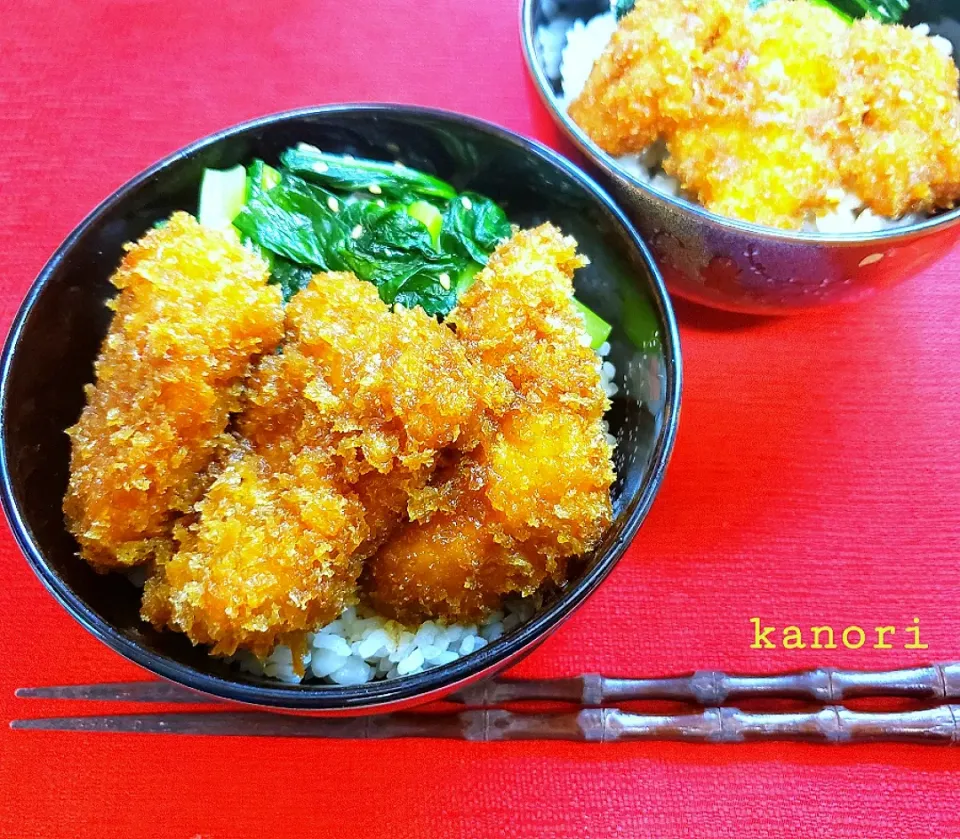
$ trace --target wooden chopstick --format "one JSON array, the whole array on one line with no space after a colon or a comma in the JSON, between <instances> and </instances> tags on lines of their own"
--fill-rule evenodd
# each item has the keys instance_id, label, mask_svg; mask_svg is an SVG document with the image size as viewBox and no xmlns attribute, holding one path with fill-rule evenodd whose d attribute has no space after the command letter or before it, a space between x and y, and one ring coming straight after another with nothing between
<instances>
[{"instance_id":1,"label":"wooden chopstick","mask_svg":"<svg viewBox=\"0 0 960 839\"><path fill-rule=\"evenodd\" d=\"M396 714L338 719L291 716L259 712L196 712L94 716L17 720L10 724L13 729L54 731L359 739L427 738L472 741L560 740L603 743L637 741L668 740L698 743L737 744L757 741L784 740L823 744L845 744L893 741L909 743L950 745L960 742L960 705L943 705L934 708L898 713L862 713L831 705L812 712L771 714L747 713L735 708L706 708L701 713L676 715L643 715L612 708L585 709L578 712L524 714L495 709L478 709L449 714Z\"/></svg>"},{"instance_id":2,"label":"wooden chopstick","mask_svg":"<svg viewBox=\"0 0 960 839\"><path fill-rule=\"evenodd\" d=\"M685 702L704 707L719 706L746 699L769 698L790 698L826 704L864 697L902 697L931 701L960 700L960 663L942 663L906 669L873 672L822 668L792 673L760 676L732 675L717 671L699 671L685 676L647 679L621 679L592 674L569 678L524 680L496 677L449 696L447 700L472 708L494 708L510 702L555 701L590 707L637 700L668 700ZM61 699L130 702L213 703L217 700L172 683L157 681L20 688L15 694L22 698Z\"/></svg>"},{"instance_id":3,"label":"wooden chopstick","mask_svg":"<svg viewBox=\"0 0 960 839\"><path fill-rule=\"evenodd\" d=\"M221 701L177 684L163 681L142 681L138 682L128 682L20 688L15 691L17 698L39 699L65 699L72 700L191 704L217 703Z\"/></svg>"}]
</instances>

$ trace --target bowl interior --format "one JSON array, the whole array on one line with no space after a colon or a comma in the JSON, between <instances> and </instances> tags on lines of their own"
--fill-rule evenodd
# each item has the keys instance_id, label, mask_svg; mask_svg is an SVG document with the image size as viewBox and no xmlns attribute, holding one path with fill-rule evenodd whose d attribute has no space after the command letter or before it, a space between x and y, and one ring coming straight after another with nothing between
<instances>
[{"instance_id":1,"label":"bowl interior","mask_svg":"<svg viewBox=\"0 0 960 839\"><path fill-rule=\"evenodd\" d=\"M622 552L653 499L672 442L679 396L679 364L675 327L661 283L647 253L615 208L583 174L551 153L481 123L436 112L380 106L325 108L271 117L221 133L174 155L124 186L85 220L51 259L34 286L12 330L4 356L2 410L3 501L24 551L43 581L80 621L116 650L160 674L205 691L243 701L294 708L363 708L421 694L464 679L512 656L554 626L596 586ZM113 291L108 279L122 255L122 246L177 209L195 211L199 180L204 166L227 167L259 157L274 164L282 150L302 140L332 151L383 159L397 159L499 200L513 222L526 226L549 219L577 238L592 264L577 277L577 295L613 325L611 361L616 365L619 390L610 417L617 438L614 524L596 552L584 560L570 585L528 623L472 656L423 674L355 687L291 686L241 673L171 632L158 632L138 619L139 593L122 574L98 575L76 556L77 545L64 527L61 505L67 482L69 447L64 430L76 421L84 403L83 386L93 379L93 363L111 316L104 304Z\"/></svg>"}]
</instances>

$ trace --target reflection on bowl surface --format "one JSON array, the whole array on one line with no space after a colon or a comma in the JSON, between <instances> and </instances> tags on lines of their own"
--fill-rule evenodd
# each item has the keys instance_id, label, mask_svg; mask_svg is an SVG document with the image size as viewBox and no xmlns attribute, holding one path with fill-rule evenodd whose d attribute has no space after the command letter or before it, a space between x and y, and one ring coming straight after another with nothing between
<instances>
[{"instance_id":1,"label":"reflection on bowl surface","mask_svg":"<svg viewBox=\"0 0 960 839\"><path fill-rule=\"evenodd\" d=\"M942 258L960 237L960 208L905 226L883 231L835 234L778 230L719 216L689 201L658 190L600 150L570 118L560 100L560 84L554 77L557 58L536 35L539 28L553 24L555 31L565 28L567 21L592 19L610 9L605 0L523 0L521 22L525 56L537 89L555 121L599 172L650 246L671 291L696 302L733 311L776 314L868 297L878 290L916 274ZM918 0L911 4L907 24L929 23L932 32L953 42L956 61L960 41L960 16L950 0Z\"/></svg>"},{"instance_id":2,"label":"reflection on bowl surface","mask_svg":"<svg viewBox=\"0 0 960 839\"><path fill-rule=\"evenodd\" d=\"M55 253L32 287L14 323L4 351L0 387L0 466L4 508L20 546L46 588L91 632L121 654L157 674L206 693L259 706L328 714L372 712L427 701L503 668L531 650L581 604L613 567L638 529L660 485L675 434L679 408L680 362L676 327L663 284L645 246L612 201L588 177L554 153L486 123L447 113L398 106L350 105L318 108L271 116L227 130L179 151L123 186L88 216ZM178 209L195 212L200 175L206 167L224 169L259 157L273 164L284 149L302 142L354 156L401 161L450 181L458 191L473 190L492 197L522 227L549 220L576 238L591 264L575 276L577 298L614 326L609 341L618 387L608 419L616 439L613 523L594 552L580 560L567 586L549 598L534 616L476 652L422 673L358 685L282 684L213 657L177 633L157 631L139 619L139 591L123 575L99 575L77 557L77 545L65 528L62 507L68 472L69 444L63 430L75 423L84 403L83 385L93 380L93 364L109 322L110 277L121 258L123 246Z\"/></svg>"}]
</instances>

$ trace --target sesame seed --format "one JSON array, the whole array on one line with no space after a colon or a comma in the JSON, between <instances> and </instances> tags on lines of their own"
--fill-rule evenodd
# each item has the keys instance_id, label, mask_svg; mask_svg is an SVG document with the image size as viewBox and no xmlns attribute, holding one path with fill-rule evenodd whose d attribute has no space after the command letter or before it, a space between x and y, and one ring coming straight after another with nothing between
<instances>
[{"instance_id":1,"label":"sesame seed","mask_svg":"<svg viewBox=\"0 0 960 839\"><path fill-rule=\"evenodd\" d=\"M356 159L350 154L344 154L342 158L346 161L353 161Z\"/></svg>"},{"instance_id":2,"label":"sesame seed","mask_svg":"<svg viewBox=\"0 0 960 839\"><path fill-rule=\"evenodd\" d=\"M375 195L379 195L383 192L380 186L376 184L372 184L368 186L369 192Z\"/></svg>"},{"instance_id":3,"label":"sesame seed","mask_svg":"<svg viewBox=\"0 0 960 839\"><path fill-rule=\"evenodd\" d=\"M352 229L351 234L351 238L355 239L359 239L363 233L363 229L362 225L358 224Z\"/></svg>"},{"instance_id":4,"label":"sesame seed","mask_svg":"<svg viewBox=\"0 0 960 839\"><path fill-rule=\"evenodd\" d=\"M382 199L378 199L375 203L380 208L384 208L386 207L386 203Z\"/></svg>"},{"instance_id":5,"label":"sesame seed","mask_svg":"<svg viewBox=\"0 0 960 839\"><path fill-rule=\"evenodd\" d=\"M468 211L472 209L472 203L470 199L466 196L461 196L460 201L463 208Z\"/></svg>"},{"instance_id":6,"label":"sesame seed","mask_svg":"<svg viewBox=\"0 0 960 839\"><path fill-rule=\"evenodd\" d=\"M323 173L328 171L329 167L325 162L321 161L314 162L314 170L319 173Z\"/></svg>"},{"instance_id":7,"label":"sesame seed","mask_svg":"<svg viewBox=\"0 0 960 839\"><path fill-rule=\"evenodd\" d=\"M327 205L330 210L335 213L339 211L339 203L334 196L329 196L327 199Z\"/></svg>"},{"instance_id":8,"label":"sesame seed","mask_svg":"<svg viewBox=\"0 0 960 839\"><path fill-rule=\"evenodd\" d=\"M438 275L438 280L440 284L445 290L449 290L451 284L450 277L448 273L445 272Z\"/></svg>"}]
</instances>

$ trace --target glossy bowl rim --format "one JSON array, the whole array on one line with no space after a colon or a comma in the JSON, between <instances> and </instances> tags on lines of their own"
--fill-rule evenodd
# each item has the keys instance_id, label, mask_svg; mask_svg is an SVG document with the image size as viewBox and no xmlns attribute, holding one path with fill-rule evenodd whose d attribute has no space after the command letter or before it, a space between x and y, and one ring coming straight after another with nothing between
<instances>
[{"instance_id":1,"label":"glossy bowl rim","mask_svg":"<svg viewBox=\"0 0 960 839\"><path fill-rule=\"evenodd\" d=\"M669 196L654 189L621 167L607 154L560 108L556 97L537 57L533 16L534 0L520 0L520 34L524 60L540 99L566 136L590 162L615 181L622 181L662 207L690 215L729 231L756 239L797 244L826 245L843 247L893 243L938 231L960 223L960 206L903 227L866 233L826 233L798 230L785 230L720 215L678 196Z\"/></svg>"},{"instance_id":2,"label":"glossy bowl rim","mask_svg":"<svg viewBox=\"0 0 960 839\"><path fill-rule=\"evenodd\" d=\"M586 600L618 562L643 522L662 483L676 437L680 406L682 367L678 328L664 281L645 243L613 200L591 177L547 146L484 120L444 110L391 103L342 103L283 111L251 119L212 133L173 152L131 178L98 204L73 230L51 256L29 288L13 320L0 357L0 502L20 549L47 591L89 632L119 654L156 675L214 697L270 709L345 714L367 713L428 701L431 697L444 694L516 659L544 639ZM622 228L649 271L652 301L662 332L665 386L662 424L651 452L647 473L622 532L584 577L512 634L454 662L410 676L352 686L303 685L271 686L234 681L207 673L150 650L124 634L85 605L79 596L49 567L24 518L12 490L6 435L10 374L20 340L38 298L79 239L119 203L184 158L234 136L279 123L346 113L370 117L428 118L495 137L525 154L535 155L579 184Z\"/></svg>"}]
</instances>

